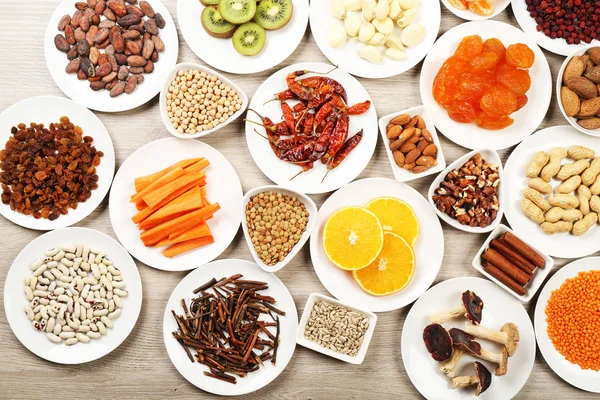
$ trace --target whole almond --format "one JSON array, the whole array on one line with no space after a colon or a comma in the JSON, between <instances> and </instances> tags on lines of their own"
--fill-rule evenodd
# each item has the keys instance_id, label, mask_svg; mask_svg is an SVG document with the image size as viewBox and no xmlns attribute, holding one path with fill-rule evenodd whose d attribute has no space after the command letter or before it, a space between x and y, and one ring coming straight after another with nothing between
<instances>
[{"instance_id":1,"label":"whole almond","mask_svg":"<svg viewBox=\"0 0 600 400\"><path fill-rule=\"evenodd\" d=\"M415 148L406 154L405 159L405 163L412 164L410 163L415 163L417 159L421 156L421 151Z\"/></svg>"},{"instance_id":2,"label":"whole almond","mask_svg":"<svg viewBox=\"0 0 600 400\"><path fill-rule=\"evenodd\" d=\"M592 67L587 69L585 75L585 77L595 83L600 83L600 66L594 66Z\"/></svg>"},{"instance_id":3,"label":"whole almond","mask_svg":"<svg viewBox=\"0 0 600 400\"><path fill-rule=\"evenodd\" d=\"M420 173L424 172L430 168L430 167L423 165L418 165L414 167L411 172L416 173Z\"/></svg>"},{"instance_id":4,"label":"whole almond","mask_svg":"<svg viewBox=\"0 0 600 400\"><path fill-rule=\"evenodd\" d=\"M418 116L414 116L404 127L405 129L408 128L415 127L418 122Z\"/></svg>"},{"instance_id":5,"label":"whole almond","mask_svg":"<svg viewBox=\"0 0 600 400\"><path fill-rule=\"evenodd\" d=\"M414 127L408 127L410 128L405 128L400 135L400 139L404 140L405 141L412 137L414 134L416 130Z\"/></svg>"},{"instance_id":6,"label":"whole almond","mask_svg":"<svg viewBox=\"0 0 600 400\"><path fill-rule=\"evenodd\" d=\"M434 157L437 155L437 151L438 151L437 147L434 143L430 143L423 151L423 155L426 156L430 156Z\"/></svg>"},{"instance_id":7,"label":"whole almond","mask_svg":"<svg viewBox=\"0 0 600 400\"><path fill-rule=\"evenodd\" d=\"M585 99L590 99L598 96L598 89L596 85L588 79L584 77L576 77L569 79L566 83L567 87L581 97Z\"/></svg>"},{"instance_id":8,"label":"whole almond","mask_svg":"<svg viewBox=\"0 0 600 400\"><path fill-rule=\"evenodd\" d=\"M390 125L390 129L388 130L387 131L386 135L388 139L392 140L396 140L400 135L402 132L402 127L398 125Z\"/></svg>"},{"instance_id":9,"label":"whole almond","mask_svg":"<svg viewBox=\"0 0 600 400\"><path fill-rule=\"evenodd\" d=\"M406 163L405 161L405 165L404 163L403 168L410 171L414 169L416 167L416 163L412 162L414 163Z\"/></svg>"},{"instance_id":10,"label":"whole almond","mask_svg":"<svg viewBox=\"0 0 600 400\"><path fill-rule=\"evenodd\" d=\"M592 117L594 118L582 119L577 121L577 123L581 126L586 129L591 130L599 129L600 127L600 118L596 117Z\"/></svg>"},{"instance_id":11,"label":"whole almond","mask_svg":"<svg viewBox=\"0 0 600 400\"><path fill-rule=\"evenodd\" d=\"M411 119L411 117L407 114L402 114L395 117L391 120L390 124L397 125L404 125L408 123Z\"/></svg>"},{"instance_id":12,"label":"whole almond","mask_svg":"<svg viewBox=\"0 0 600 400\"><path fill-rule=\"evenodd\" d=\"M417 144L416 148L422 153L427 146L428 146L428 142L426 140L422 139L417 143Z\"/></svg>"},{"instance_id":13,"label":"whole almond","mask_svg":"<svg viewBox=\"0 0 600 400\"><path fill-rule=\"evenodd\" d=\"M574 56L569 62L565 68L563 75L563 82L566 83L569 79L577 77L581 77L586 69L586 64L580 56Z\"/></svg>"},{"instance_id":14,"label":"whole almond","mask_svg":"<svg viewBox=\"0 0 600 400\"><path fill-rule=\"evenodd\" d=\"M417 120L416 127L420 129L425 129L426 127L426 125L424 119L420 116L418 115L416 116Z\"/></svg>"},{"instance_id":15,"label":"whole almond","mask_svg":"<svg viewBox=\"0 0 600 400\"><path fill-rule=\"evenodd\" d=\"M415 144L421 139L418 137L414 136L410 138L405 142L408 143L417 145Z\"/></svg>"},{"instance_id":16,"label":"whole almond","mask_svg":"<svg viewBox=\"0 0 600 400\"><path fill-rule=\"evenodd\" d=\"M417 165L430 167L436 164L436 159L430 156L420 156L416 161L416 162Z\"/></svg>"},{"instance_id":17,"label":"whole almond","mask_svg":"<svg viewBox=\"0 0 600 400\"><path fill-rule=\"evenodd\" d=\"M591 59L595 64L600 65L600 47L592 47L594 48L590 48L586 53Z\"/></svg>"},{"instance_id":18,"label":"whole almond","mask_svg":"<svg viewBox=\"0 0 600 400\"><path fill-rule=\"evenodd\" d=\"M402 167L403 166L405 162L405 158L404 154L400 151L397 150L393 152L393 155L395 163L400 167Z\"/></svg>"},{"instance_id":19,"label":"whole almond","mask_svg":"<svg viewBox=\"0 0 600 400\"><path fill-rule=\"evenodd\" d=\"M400 151L406 154L410 152L412 150L416 148L416 145L412 143L405 143L400 147Z\"/></svg>"},{"instance_id":20,"label":"whole almond","mask_svg":"<svg viewBox=\"0 0 600 400\"><path fill-rule=\"evenodd\" d=\"M579 113L581 103L578 95L566 86L561 87L561 102L565 111L565 112L568 117L572 117Z\"/></svg>"},{"instance_id":21,"label":"whole almond","mask_svg":"<svg viewBox=\"0 0 600 400\"><path fill-rule=\"evenodd\" d=\"M577 118L586 118L594 116L600 112L600 96L592 99L586 100L582 102L579 112L574 116Z\"/></svg>"},{"instance_id":22,"label":"whole almond","mask_svg":"<svg viewBox=\"0 0 600 400\"><path fill-rule=\"evenodd\" d=\"M398 139L390 143L390 148L392 151L396 151L397 150L401 147L404 142L404 140L400 139Z\"/></svg>"},{"instance_id":23,"label":"whole almond","mask_svg":"<svg viewBox=\"0 0 600 400\"><path fill-rule=\"evenodd\" d=\"M422 129L422 131L421 133L423 138L429 142L430 143L434 142L433 141L433 138L430 132L426 129Z\"/></svg>"}]
</instances>

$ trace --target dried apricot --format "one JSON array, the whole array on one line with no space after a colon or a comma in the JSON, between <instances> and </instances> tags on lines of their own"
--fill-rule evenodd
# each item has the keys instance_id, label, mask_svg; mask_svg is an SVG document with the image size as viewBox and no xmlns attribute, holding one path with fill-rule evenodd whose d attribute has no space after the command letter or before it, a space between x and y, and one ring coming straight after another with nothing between
<instances>
[{"instance_id":1,"label":"dried apricot","mask_svg":"<svg viewBox=\"0 0 600 400\"><path fill-rule=\"evenodd\" d=\"M433 83L433 96L437 103L444 106L450 103L458 92L457 82L463 68L464 64L455 57L449 57L444 63L438 72Z\"/></svg>"},{"instance_id":2,"label":"dried apricot","mask_svg":"<svg viewBox=\"0 0 600 400\"><path fill-rule=\"evenodd\" d=\"M476 124L480 127L484 129L493 130L500 130L505 128L513 124L514 120L509 116L497 117L490 117L486 112L482 112L477 115Z\"/></svg>"},{"instance_id":3,"label":"dried apricot","mask_svg":"<svg viewBox=\"0 0 600 400\"><path fill-rule=\"evenodd\" d=\"M466 10L468 6L468 4L466 0L448 0L448 3L457 9L462 10Z\"/></svg>"},{"instance_id":4,"label":"dried apricot","mask_svg":"<svg viewBox=\"0 0 600 400\"><path fill-rule=\"evenodd\" d=\"M466 101L456 100L449 104L446 109L447 109L449 117L455 121L463 123L470 123L475 121L477 116L477 112L473 105Z\"/></svg>"},{"instance_id":5,"label":"dried apricot","mask_svg":"<svg viewBox=\"0 0 600 400\"><path fill-rule=\"evenodd\" d=\"M517 96L517 107L515 111L515 112L519 110L525 106L528 102L528 97L525 95L520 95L522 96Z\"/></svg>"},{"instance_id":6,"label":"dried apricot","mask_svg":"<svg viewBox=\"0 0 600 400\"><path fill-rule=\"evenodd\" d=\"M454 54L455 57L466 62L470 61L473 57L482 52L483 44L482 38L478 35L473 35L471 36L467 36L461 41L456 50Z\"/></svg>"},{"instance_id":7,"label":"dried apricot","mask_svg":"<svg viewBox=\"0 0 600 400\"><path fill-rule=\"evenodd\" d=\"M468 65L471 71L476 72L485 71L490 69L494 67L498 62L498 57L495 53L491 52L482 52L471 59Z\"/></svg>"},{"instance_id":8,"label":"dried apricot","mask_svg":"<svg viewBox=\"0 0 600 400\"><path fill-rule=\"evenodd\" d=\"M467 72L460 75L458 86L459 92L458 99L471 102L478 106L479 104L479 100L487 89L491 87L494 84L495 80L494 76L490 73L485 72L483 73L475 73Z\"/></svg>"},{"instance_id":9,"label":"dried apricot","mask_svg":"<svg viewBox=\"0 0 600 400\"><path fill-rule=\"evenodd\" d=\"M493 14L494 10L493 4L492 4L491 0L477 0L469 3L469 9L473 12L478 15L485 16L489 16Z\"/></svg>"},{"instance_id":10,"label":"dried apricot","mask_svg":"<svg viewBox=\"0 0 600 400\"><path fill-rule=\"evenodd\" d=\"M526 45L521 43L517 43L509 46L506 52L506 61L508 64L517 68L529 68L533 65L535 58L533 51Z\"/></svg>"},{"instance_id":11,"label":"dried apricot","mask_svg":"<svg viewBox=\"0 0 600 400\"><path fill-rule=\"evenodd\" d=\"M494 85L485 92L480 101L480 106L482 110L492 117L500 117L510 115L517 107L517 97L515 93L509 89L501 85Z\"/></svg>"},{"instance_id":12,"label":"dried apricot","mask_svg":"<svg viewBox=\"0 0 600 400\"><path fill-rule=\"evenodd\" d=\"M498 62L504 61L506 53L506 48L500 40L496 38L488 38L483 44L482 52L491 52L495 53L498 57Z\"/></svg>"},{"instance_id":13,"label":"dried apricot","mask_svg":"<svg viewBox=\"0 0 600 400\"><path fill-rule=\"evenodd\" d=\"M524 95L529 89L531 85L531 79L528 72L525 70L513 68L511 69L507 68L496 76L496 80L514 92L518 96Z\"/></svg>"}]
</instances>

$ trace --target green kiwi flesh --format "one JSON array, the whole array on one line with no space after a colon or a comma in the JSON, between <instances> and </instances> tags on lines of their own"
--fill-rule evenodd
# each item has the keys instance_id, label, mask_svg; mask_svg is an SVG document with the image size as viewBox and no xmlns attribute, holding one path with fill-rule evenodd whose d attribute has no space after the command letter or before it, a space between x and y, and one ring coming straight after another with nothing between
<instances>
[{"instance_id":1,"label":"green kiwi flesh","mask_svg":"<svg viewBox=\"0 0 600 400\"><path fill-rule=\"evenodd\" d=\"M262 0L257 7L256 13L253 20L267 30L275 30L283 28L291 19L293 11L293 7L292 0Z\"/></svg>"},{"instance_id":2,"label":"green kiwi flesh","mask_svg":"<svg viewBox=\"0 0 600 400\"><path fill-rule=\"evenodd\" d=\"M256 4L256 0L220 0L219 5L219 11L224 19L234 24L242 24L252 20L256 12L257 5Z\"/></svg>"},{"instance_id":3,"label":"green kiwi flesh","mask_svg":"<svg viewBox=\"0 0 600 400\"><path fill-rule=\"evenodd\" d=\"M216 6L218 5L220 0L200 0L200 3L205 6Z\"/></svg>"},{"instance_id":4,"label":"green kiwi flesh","mask_svg":"<svg viewBox=\"0 0 600 400\"><path fill-rule=\"evenodd\" d=\"M232 39L233 45L236 51L241 54L247 56L253 56L259 53L264 47L266 40L266 33L265 29L256 23L250 22L251 23L246 23L238 27L234 33Z\"/></svg>"},{"instance_id":5,"label":"green kiwi flesh","mask_svg":"<svg viewBox=\"0 0 600 400\"><path fill-rule=\"evenodd\" d=\"M216 7L207 7L202 11L201 18L201 22L203 27L209 35L218 38L227 38L231 37L236 29L235 25L227 21L223 18L219 12Z\"/></svg>"}]
</instances>

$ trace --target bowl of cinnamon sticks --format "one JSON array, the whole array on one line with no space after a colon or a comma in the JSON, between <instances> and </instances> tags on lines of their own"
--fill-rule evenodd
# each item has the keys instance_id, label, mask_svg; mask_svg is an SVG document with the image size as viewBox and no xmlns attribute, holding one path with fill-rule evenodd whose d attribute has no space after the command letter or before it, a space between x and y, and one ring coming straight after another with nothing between
<instances>
[{"instance_id":1,"label":"bowl of cinnamon sticks","mask_svg":"<svg viewBox=\"0 0 600 400\"><path fill-rule=\"evenodd\" d=\"M474 268L524 303L529 303L539 289L550 272L554 264L554 260L534 247L528 244L505 225L499 224L491 233L474 258L472 264Z\"/></svg>"}]
</instances>

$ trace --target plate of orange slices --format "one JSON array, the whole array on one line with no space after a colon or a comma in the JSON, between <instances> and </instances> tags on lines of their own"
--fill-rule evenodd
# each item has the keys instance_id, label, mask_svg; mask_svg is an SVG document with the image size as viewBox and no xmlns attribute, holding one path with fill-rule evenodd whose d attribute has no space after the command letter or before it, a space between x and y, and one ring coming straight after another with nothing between
<instances>
[{"instance_id":1,"label":"plate of orange slices","mask_svg":"<svg viewBox=\"0 0 600 400\"><path fill-rule=\"evenodd\" d=\"M317 275L327 290L341 301L352 306L375 312L383 312L402 308L417 299L432 284L440 269L444 250L444 240L440 222L424 197L408 185L390 179L371 178L356 181L343 187L331 195L319 210L317 224L310 240L311 259Z\"/></svg>"},{"instance_id":2,"label":"plate of orange slices","mask_svg":"<svg viewBox=\"0 0 600 400\"><path fill-rule=\"evenodd\" d=\"M447 9L460 18L470 21L486 20L494 17L504 11L511 2L511 0L442 0L442 2Z\"/></svg>"}]
</instances>

